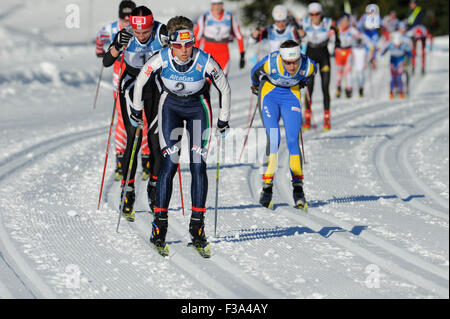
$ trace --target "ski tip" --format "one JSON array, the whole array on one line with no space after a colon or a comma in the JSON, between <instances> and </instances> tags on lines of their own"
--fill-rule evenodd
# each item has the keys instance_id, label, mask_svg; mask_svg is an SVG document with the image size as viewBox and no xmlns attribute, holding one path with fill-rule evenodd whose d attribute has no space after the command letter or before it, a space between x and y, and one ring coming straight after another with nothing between
<instances>
[{"instance_id":1,"label":"ski tip","mask_svg":"<svg viewBox=\"0 0 450 319\"><path fill-rule=\"evenodd\" d=\"M300 203L296 205L295 204L294 208L305 211L306 212L308 212L308 204L306 203L302 204L304 203Z\"/></svg>"}]
</instances>

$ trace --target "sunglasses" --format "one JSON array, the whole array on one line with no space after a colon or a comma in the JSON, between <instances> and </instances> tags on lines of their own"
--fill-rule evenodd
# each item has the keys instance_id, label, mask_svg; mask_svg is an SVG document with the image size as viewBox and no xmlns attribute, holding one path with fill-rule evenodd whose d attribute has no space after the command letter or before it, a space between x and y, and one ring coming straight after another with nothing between
<instances>
[{"instance_id":1,"label":"sunglasses","mask_svg":"<svg viewBox=\"0 0 450 319\"><path fill-rule=\"evenodd\" d=\"M322 14L320 13L310 13L310 16L319 16Z\"/></svg>"},{"instance_id":2,"label":"sunglasses","mask_svg":"<svg viewBox=\"0 0 450 319\"><path fill-rule=\"evenodd\" d=\"M288 66L289 65L296 65L300 64L300 59L293 61L288 61L282 60L284 64Z\"/></svg>"},{"instance_id":3,"label":"sunglasses","mask_svg":"<svg viewBox=\"0 0 450 319\"><path fill-rule=\"evenodd\" d=\"M171 43L173 47L173 48L177 49L181 49L184 45L185 48L189 48L193 46L194 46L195 42L193 41L188 41L190 42L180 43Z\"/></svg>"}]
</instances>

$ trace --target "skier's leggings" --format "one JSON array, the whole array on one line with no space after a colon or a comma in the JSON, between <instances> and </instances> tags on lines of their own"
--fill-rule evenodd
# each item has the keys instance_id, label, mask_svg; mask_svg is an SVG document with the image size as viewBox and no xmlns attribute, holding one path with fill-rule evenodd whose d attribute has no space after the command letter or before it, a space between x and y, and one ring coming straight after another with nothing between
<instances>
[{"instance_id":1,"label":"skier's leggings","mask_svg":"<svg viewBox=\"0 0 450 319\"><path fill-rule=\"evenodd\" d=\"M186 122L186 132L189 140L190 170L192 178L191 185L191 191L192 213L202 215L207 211L205 207L208 187L208 181L206 169L206 157L208 152L210 140L212 115L209 96L205 95L184 98L171 95L164 91L160 98L158 119L159 123L159 133L160 145L162 152L162 163L156 189L157 200L156 202L155 213L165 214L168 210L173 188L173 180L178 168L181 150L181 139L184 132L184 122Z\"/></svg>"},{"instance_id":2,"label":"skier's leggings","mask_svg":"<svg viewBox=\"0 0 450 319\"><path fill-rule=\"evenodd\" d=\"M391 76L392 76L391 80L391 84L390 89L392 93L395 88L397 88L402 94L403 92L403 82L402 78L404 66L404 59L403 57L400 59L393 59L392 58L390 67L391 69Z\"/></svg>"},{"instance_id":3,"label":"skier's leggings","mask_svg":"<svg viewBox=\"0 0 450 319\"><path fill-rule=\"evenodd\" d=\"M417 47L418 42L421 42L421 48L422 54L421 58L422 66L423 70L425 68L426 52L426 38L424 37L420 37L422 38L414 38L413 42L412 59L412 65L414 69L416 65Z\"/></svg>"},{"instance_id":4,"label":"skier's leggings","mask_svg":"<svg viewBox=\"0 0 450 319\"><path fill-rule=\"evenodd\" d=\"M315 48L308 47L306 55L312 60L314 61L319 68L321 78L321 82L324 104L324 110L330 110L330 96L329 92L330 78L330 56L327 47ZM311 99L313 94L314 86L314 79L308 82L308 87ZM309 103L305 103L307 109L311 109L311 105Z\"/></svg>"},{"instance_id":5,"label":"skier's leggings","mask_svg":"<svg viewBox=\"0 0 450 319\"><path fill-rule=\"evenodd\" d=\"M158 176L160 167L161 155L158 140L155 131L158 129L154 125L146 131L148 126L153 123L157 123L157 105L159 98L159 92L155 82L151 81L144 89L144 112L143 116L144 122L144 128L143 132L139 137L138 144L133 161L129 184L134 184L137 165L137 156L141 146L143 134L147 136L150 143L151 153L150 162L151 176ZM119 93L121 112L127 135L127 143L124 155L125 160L124 167L122 184L125 183L128 171L129 163L135 136L136 128L131 125L129 117L131 113L134 86L136 78L126 72L122 77L120 85L121 89Z\"/></svg>"}]
</instances>

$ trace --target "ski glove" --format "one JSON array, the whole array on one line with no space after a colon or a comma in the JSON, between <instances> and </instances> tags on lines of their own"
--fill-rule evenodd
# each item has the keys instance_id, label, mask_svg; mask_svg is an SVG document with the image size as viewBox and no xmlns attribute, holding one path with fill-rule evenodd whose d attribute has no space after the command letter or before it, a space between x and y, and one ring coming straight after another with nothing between
<instances>
[{"instance_id":1,"label":"ski glove","mask_svg":"<svg viewBox=\"0 0 450 319\"><path fill-rule=\"evenodd\" d=\"M229 127L228 121L224 121L218 120L217 125L217 135L221 135L223 139L227 134L228 134L230 126Z\"/></svg>"},{"instance_id":2,"label":"ski glove","mask_svg":"<svg viewBox=\"0 0 450 319\"><path fill-rule=\"evenodd\" d=\"M246 60L245 62L245 52L242 52L241 55L240 62L239 66L241 70L242 69L245 67Z\"/></svg>"},{"instance_id":3,"label":"ski glove","mask_svg":"<svg viewBox=\"0 0 450 319\"><path fill-rule=\"evenodd\" d=\"M257 97L259 94L259 90L258 86L254 86L256 85L252 86L251 85L251 89L252 93L256 95Z\"/></svg>"},{"instance_id":4,"label":"ski glove","mask_svg":"<svg viewBox=\"0 0 450 319\"><path fill-rule=\"evenodd\" d=\"M122 48L127 46L130 40L133 36L127 29L122 29L116 36L113 44L116 50L120 51Z\"/></svg>"},{"instance_id":5,"label":"ski glove","mask_svg":"<svg viewBox=\"0 0 450 319\"><path fill-rule=\"evenodd\" d=\"M132 126L136 128L140 126L141 127L143 126L142 111L137 111L132 108L131 111L130 118L130 122Z\"/></svg>"}]
</instances>

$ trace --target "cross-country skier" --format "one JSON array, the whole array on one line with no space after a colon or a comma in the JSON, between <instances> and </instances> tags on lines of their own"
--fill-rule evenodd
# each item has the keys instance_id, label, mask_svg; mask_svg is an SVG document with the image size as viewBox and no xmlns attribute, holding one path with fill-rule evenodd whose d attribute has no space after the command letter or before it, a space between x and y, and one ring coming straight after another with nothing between
<instances>
[{"instance_id":1,"label":"cross-country skier","mask_svg":"<svg viewBox=\"0 0 450 319\"><path fill-rule=\"evenodd\" d=\"M404 86L402 77L403 75L405 58L407 55L410 59L412 55L410 48L406 42L402 39L402 35L398 32L394 32L391 36L391 40L381 54L382 56L388 52L390 52L390 64L392 79L391 77L390 94L390 99L393 99L395 96L395 89L398 88L399 96L402 100L404 97Z\"/></svg>"},{"instance_id":2,"label":"cross-country skier","mask_svg":"<svg viewBox=\"0 0 450 319\"><path fill-rule=\"evenodd\" d=\"M303 176L299 143L299 135L301 130L302 118L301 98L300 89L306 85L308 81L312 79L316 71L315 64L306 56L301 53L300 45L291 39L282 43L278 51L273 52L256 64L251 73L252 83L252 91L259 96L258 104L268 138L268 146L266 152L268 159L267 167L263 177L263 189L261 193L260 203L266 207L271 207L273 182L278 160L277 156L280 143L280 131L279 122L282 117L285 127L287 144L289 151L289 160L292 179L294 203L297 207L306 209L307 206L303 189Z\"/></svg>"},{"instance_id":3,"label":"cross-country skier","mask_svg":"<svg viewBox=\"0 0 450 319\"><path fill-rule=\"evenodd\" d=\"M380 32L381 25L382 21L380 15L379 7L375 4L370 4L366 7L365 14L361 18L358 24L358 27L360 31L366 34L366 36L370 38L372 42L374 48L373 55L371 58L372 69L376 69L376 58L378 43L380 36L379 32Z\"/></svg>"},{"instance_id":4,"label":"cross-country skier","mask_svg":"<svg viewBox=\"0 0 450 319\"><path fill-rule=\"evenodd\" d=\"M102 59L105 67L111 66L118 58L120 54L124 54L125 71L121 77L119 94L121 110L128 138L125 154L125 158L129 159L136 129L133 125L135 121L132 116L133 91L136 79L142 67L151 56L163 48L167 42L167 31L166 26L155 20L150 9L144 6L134 8L130 16L131 32L125 28L117 34L109 50ZM145 117L148 123L148 133L144 127L143 135L147 135L151 148L150 167L152 176L148 184L148 192L153 194L150 198L150 207L154 206L156 182L159 171L161 156L157 134L156 118L158 111L157 106L159 99L159 91L155 81L149 81L144 93ZM128 220L134 220L135 213L133 209L135 198L135 189L134 185L137 161L136 159L138 151L136 151L131 172L129 184L125 186L125 180L128 170L128 162L124 166L124 177L122 181L122 193L126 192L123 213Z\"/></svg>"},{"instance_id":5,"label":"cross-country skier","mask_svg":"<svg viewBox=\"0 0 450 319\"><path fill-rule=\"evenodd\" d=\"M302 43L306 43L307 50L303 49L304 53L317 64L320 73L322 90L324 103L324 119L323 130L327 131L331 129L330 98L329 90L331 66L330 59L330 53L328 49L328 43L334 34L335 41L334 45L335 49L340 47L339 35L336 26L332 19L324 16L322 6L317 2L313 2L308 5L308 15L303 21L299 32L302 39ZM310 101L305 103L306 107L304 114L305 122L303 128L308 131L311 127L311 118L312 114ZM314 87L314 79L308 82L308 89L311 99Z\"/></svg>"},{"instance_id":6,"label":"cross-country skier","mask_svg":"<svg viewBox=\"0 0 450 319\"><path fill-rule=\"evenodd\" d=\"M356 40L352 49L354 63L353 67L358 85L359 92L359 96L362 97L364 96L365 74L367 68L374 49L373 45L370 39L364 33L359 33L359 38L358 36Z\"/></svg>"},{"instance_id":7,"label":"cross-country skier","mask_svg":"<svg viewBox=\"0 0 450 319\"><path fill-rule=\"evenodd\" d=\"M240 55L240 60L239 65L240 69L245 68L245 54L244 39L237 21L231 12L223 9L223 0L211 0L211 10L201 15L198 19L194 30L195 34L196 42L195 46L202 49L213 56L227 75L229 71L230 54L228 44L233 38L237 38Z\"/></svg>"},{"instance_id":8,"label":"cross-country skier","mask_svg":"<svg viewBox=\"0 0 450 319\"><path fill-rule=\"evenodd\" d=\"M120 108L120 102L117 98L118 87L121 75L119 72L123 73L124 69L123 67L121 71L121 63L119 59L114 62L113 73L113 94L114 100L117 100L116 104L117 122L114 135L115 141L116 160L115 179L117 181L121 180L123 176L123 168L124 160L123 155L125 151L127 137ZM128 27L129 23L129 15L136 6L134 2L129 0L122 0L119 6L119 20L105 25L98 32L96 39L96 55L101 58L105 55L104 46L111 44L117 33L124 28ZM150 152L147 141L147 137L145 135L142 142L142 155L141 160L143 168L143 179L147 179L149 172L149 156Z\"/></svg>"},{"instance_id":9,"label":"cross-country skier","mask_svg":"<svg viewBox=\"0 0 450 319\"><path fill-rule=\"evenodd\" d=\"M192 242L201 254L208 254L209 248L204 229L205 225L204 221L206 210L206 200L208 188L208 181L206 169L206 161L212 129L212 113L209 92L208 78L218 90L220 107L217 126L220 132L224 133L229 127L231 91L226 76L220 66L211 55L199 49L194 47L195 41L192 21L182 16L178 16L169 20L167 26L169 34L169 46L153 56L143 67L136 81L132 117L141 119L143 104L141 100L143 88L156 77L160 78L163 90L159 105L159 115L158 120L160 144L163 156L162 164L157 184L157 195L151 240L161 254L166 255L168 247L165 242L168 225L168 209L172 192L173 178L177 170L185 121L189 138L190 160L190 168L192 179L191 189L192 211L189 229L192 238Z\"/></svg>"},{"instance_id":10,"label":"cross-country skier","mask_svg":"<svg viewBox=\"0 0 450 319\"><path fill-rule=\"evenodd\" d=\"M344 79L346 83L345 92L347 97L351 98L353 89L352 80L353 54L353 47L357 39L361 37L361 33L355 28L350 25L350 15L344 12L339 21L339 28L340 48L336 48L335 53L336 74L337 88L336 97L341 97L341 84Z\"/></svg>"},{"instance_id":11,"label":"cross-country skier","mask_svg":"<svg viewBox=\"0 0 450 319\"><path fill-rule=\"evenodd\" d=\"M249 44L253 44L261 41L266 40L269 42L270 52L277 51L282 43L287 40L292 40L299 41L299 36L297 30L297 26L292 22L296 20L294 18L291 23L289 20L289 13L287 7L280 5L276 5L272 11L272 16L275 24L268 26L259 26L253 31L249 40Z\"/></svg>"},{"instance_id":12,"label":"cross-country skier","mask_svg":"<svg viewBox=\"0 0 450 319\"><path fill-rule=\"evenodd\" d=\"M413 45L412 52L412 72L414 75L416 63L417 47L418 42L422 43L421 44L421 48L422 54L421 58L422 66L421 71L422 75L425 74L426 48L426 38L431 36L428 31L423 24L424 12L422 8L418 5L416 0L411 0L409 3L410 10L407 22L408 24L408 35L411 37Z\"/></svg>"},{"instance_id":13,"label":"cross-country skier","mask_svg":"<svg viewBox=\"0 0 450 319\"><path fill-rule=\"evenodd\" d=\"M397 14L395 10L391 10L393 11L390 11L389 15L385 16L382 21L382 33L385 40L385 41L389 41L390 37L390 34L398 30L398 26L400 22L400 21L397 16Z\"/></svg>"}]
</instances>

